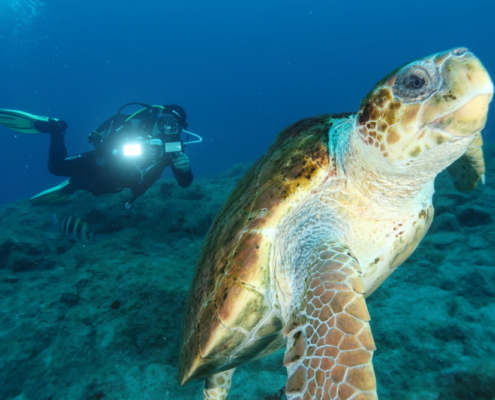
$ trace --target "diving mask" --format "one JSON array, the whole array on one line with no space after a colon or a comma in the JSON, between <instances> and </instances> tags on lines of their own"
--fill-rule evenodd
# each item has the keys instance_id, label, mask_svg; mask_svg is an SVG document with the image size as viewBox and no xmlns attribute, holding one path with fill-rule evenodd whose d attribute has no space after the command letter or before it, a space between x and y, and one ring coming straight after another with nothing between
<instances>
[{"instance_id":1,"label":"diving mask","mask_svg":"<svg viewBox=\"0 0 495 400\"><path fill-rule=\"evenodd\" d=\"M157 126L160 131L166 135L177 135L181 133L182 129L178 123L177 122L175 118L169 115L165 114L160 117L157 122Z\"/></svg>"}]
</instances>

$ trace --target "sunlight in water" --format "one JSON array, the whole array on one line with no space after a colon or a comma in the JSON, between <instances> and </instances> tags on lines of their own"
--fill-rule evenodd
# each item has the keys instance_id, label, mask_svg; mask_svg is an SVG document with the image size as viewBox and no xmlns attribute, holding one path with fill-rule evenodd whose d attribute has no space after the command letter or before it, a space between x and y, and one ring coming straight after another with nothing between
<instances>
[{"instance_id":1,"label":"sunlight in water","mask_svg":"<svg viewBox=\"0 0 495 400\"><path fill-rule=\"evenodd\" d=\"M4 32L8 32L15 35L27 31L33 22L41 15L44 4L43 2L36 0L0 0L0 30Z\"/></svg>"}]
</instances>

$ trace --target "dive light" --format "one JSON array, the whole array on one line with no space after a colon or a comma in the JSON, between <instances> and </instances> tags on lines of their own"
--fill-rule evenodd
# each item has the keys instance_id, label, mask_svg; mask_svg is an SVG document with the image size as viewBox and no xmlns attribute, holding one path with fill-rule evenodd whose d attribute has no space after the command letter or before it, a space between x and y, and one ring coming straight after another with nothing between
<instances>
[{"instance_id":1,"label":"dive light","mask_svg":"<svg viewBox=\"0 0 495 400\"><path fill-rule=\"evenodd\" d=\"M142 146L139 144L126 144L125 146L124 144L123 151L124 155L128 157L133 156L140 156L142 153Z\"/></svg>"},{"instance_id":2,"label":"dive light","mask_svg":"<svg viewBox=\"0 0 495 400\"><path fill-rule=\"evenodd\" d=\"M141 141L137 143L132 143L124 144L123 148L123 152L124 156L129 157L136 157L144 155L153 160L156 160L162 157L164 153L171 153L178 152L182 151L182 144L180 141L176 142L169 142L165 143L160 139L154 139L145 141ZM114 151L114 155L115 154L119 153ZM143 138L138 137L138 140Z\"/></svg>"}]
</instances>

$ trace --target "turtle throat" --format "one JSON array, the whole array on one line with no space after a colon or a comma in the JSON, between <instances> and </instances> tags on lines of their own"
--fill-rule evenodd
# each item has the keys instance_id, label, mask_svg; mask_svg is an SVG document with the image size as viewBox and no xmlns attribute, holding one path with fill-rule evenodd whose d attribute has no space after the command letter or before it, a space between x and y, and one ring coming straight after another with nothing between
<instances>
[{"instance_id":1,"label":"turtle throat","mask_svg":"<svg viewBox=\"0 0 495 400\"><path fill-rule=\"evenodd\" d=\"M338 175L345 175L346 172L345 168L346 162L350 147L350 134L353 128L355 115L350 116L346 118L333 119L329 134L329 153Z\"/></svg>"}]
</instances>

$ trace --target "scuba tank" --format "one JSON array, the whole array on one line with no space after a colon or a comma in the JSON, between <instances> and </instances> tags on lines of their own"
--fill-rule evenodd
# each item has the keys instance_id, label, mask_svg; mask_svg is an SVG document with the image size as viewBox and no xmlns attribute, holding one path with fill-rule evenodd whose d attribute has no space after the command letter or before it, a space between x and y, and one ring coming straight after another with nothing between
<instances>
[{"instance_id":1,"label":"scuba tank","mask_svg":"<svg viewBox=\"0 0 495 400\"><path fill-rule=\"evenodd\" d=\"M145 130L152 131L153 126L164 107L157 105L150 105L143 103L128 103L119 108L117 113L105 121L94 131L89 134L88 138L88 142L92 144L96 148L105 142L110 142L114 141L114 138L123 136L127 130L132 130L132 128L138 128L138 130L147 131ZM144 107L131 115L123 114L121 113L122 109L131 105L140 105Z\"/></svg>"}]
</instances>

